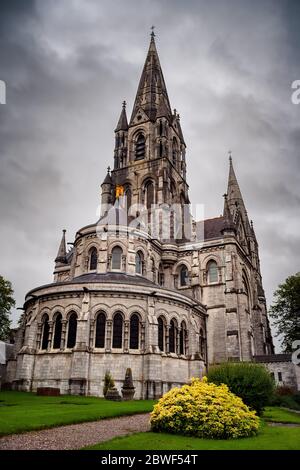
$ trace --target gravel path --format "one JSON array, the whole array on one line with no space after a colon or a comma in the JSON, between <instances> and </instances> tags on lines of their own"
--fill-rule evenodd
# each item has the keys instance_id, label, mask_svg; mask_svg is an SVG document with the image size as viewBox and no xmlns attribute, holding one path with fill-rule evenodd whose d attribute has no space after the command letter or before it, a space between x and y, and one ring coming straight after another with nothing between
<instances>
[{"instance_id":1,"label":"gravel path","mask_svg":"<svg viewBox=\"0 0 300 470\"><path fill-rule=\"evenodd\" d=\"M267 421L267 422L269 426L282 427L300 427L300 424L298 423L291 423L279 422L275 422Z\"/></svg>"},{"instance_id":2,"label":"gravel path","mask_svg":"<svg viewBox=\"0 0 300 470\"><path fill-rule=\"evenodd\" d=\"M85 446L92 445L108 440L118 436L122 436L136 432L144 432L149 430L149 413L108 419L93 422L70 425L43 430L11 435L0 438L0 450L66 450L79 449Z\"/></svg>"}]
</instances>

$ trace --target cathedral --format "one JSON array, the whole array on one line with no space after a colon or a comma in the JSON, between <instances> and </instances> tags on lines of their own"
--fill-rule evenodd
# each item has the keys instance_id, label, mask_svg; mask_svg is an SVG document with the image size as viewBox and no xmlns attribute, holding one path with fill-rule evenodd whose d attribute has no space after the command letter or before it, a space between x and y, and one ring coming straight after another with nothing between
<instances>
[{"instance_id":1,"label":"cathedral","mask_svg":"<svg viewBox=\"0 0 300 470\"><path fill-rule=\"evenodd\" d=\"M226 361L253 361L257 357L271 357L274 351L260 269L258 244L252 223L249 219L230 155L228 185L224 199L223 216L197 221L191 215L188 184L186 178L186 146L178 113L171 108L153 33L139 83L131 115L128 120L124 101L115 131L115 146L113 160L101 186L101 215L97 222L80 228L76 233L71 250L67 250L64 230L55 261L53 282L33 289L26 295L22 324L16 336L14 357L7 364L7 380L15 390L35 391L39 387L58 387L61 393L103 396L104 377L107 371L113 376L117 390L121 389L127 368L131 368L136 398L157 398L174 386L180 386L193 377L202 377L210 365Z\"/></svg>"}]
</instances>

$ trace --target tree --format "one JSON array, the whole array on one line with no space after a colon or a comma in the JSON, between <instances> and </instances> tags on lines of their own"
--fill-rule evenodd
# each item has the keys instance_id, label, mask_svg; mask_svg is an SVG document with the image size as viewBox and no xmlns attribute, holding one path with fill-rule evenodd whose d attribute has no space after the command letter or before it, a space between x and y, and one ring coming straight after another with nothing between
<instances>
[{"instance_id":1,"label":"tree","mask_svg":"<svg viewBox=\"0 0 300 470\"><path fill-rule=\"evenodd\" d=\"M274 382L269 372L264 366L260 364L241 362L238 363L226 362L219 365L211 366L209 369L207 376L209 382L212 382L218 385L222 384L226 384L231 392L240 397L246 405L255 410L259 416L262 414L265 406L269 404L274 392Z\"/></svg>"},{"instance_id":2,"label":"tree","mask_svg":"<svg viewBox=\"0 0 300 470\"><path fill-rule=\"evenodd\" d=\"M275 301L270 310L270 317L274 320L274 324L277 328L277 336L282 335L283 338L282 345L285 352L292 352L292 343L296 340L300 340L300 271L294 275L288 277L284 283L279 285L278 289L274 292Z\"/></svg>"},{"instance_id":3,"label":"tree","mask_svg":"<svg viewBox=\"0 0 300 470\"><path fill-rule=\"evenodd\" d=\"M12 288L11 282L3 278L3 276L0 276L0 340L4 341L8 339L9 335L11 321L9 317L11 308L15 305L15 301L13 297L14 292Z\"/></svg>"}]
</instances>

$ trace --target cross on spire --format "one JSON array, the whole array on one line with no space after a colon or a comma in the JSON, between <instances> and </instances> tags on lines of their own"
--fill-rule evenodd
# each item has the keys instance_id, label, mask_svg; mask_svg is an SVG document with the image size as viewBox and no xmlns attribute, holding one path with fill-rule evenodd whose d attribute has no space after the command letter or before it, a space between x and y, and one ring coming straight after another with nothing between
<instances>
[{"instance_id":1,"label":"cross on spire","mask_svg":"<svg viewBox=\"0 0 300 470\"><path fill-rule=\"evenodd\" d=\"M154 32L155 27L153 24L151 27L151 34L150 34L152 39L153 38L155 37L155 33Z\"/></svg>"},{"instance_id":2,"label":"cross on spire","mask_svg":"<svg viewBox=\"0 0 300 470\"><path fill-rule=\"evenodd\" d=\"M122 103L122 106L124 110L126 107L126 102L125 99Z\"/></svg>"}]
</instances>

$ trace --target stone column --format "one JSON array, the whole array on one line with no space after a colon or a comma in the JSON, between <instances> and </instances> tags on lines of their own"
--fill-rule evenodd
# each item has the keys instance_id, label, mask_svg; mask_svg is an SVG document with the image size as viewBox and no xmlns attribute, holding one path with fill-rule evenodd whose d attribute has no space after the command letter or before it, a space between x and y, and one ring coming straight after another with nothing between
<instances>
[{"instance_id":1,"label":"stone column","mask_svg":"<svg viewBox=\"0 0 300 470\"><path fill-rule=\"evenodd\" d=\"M42 324L40 321L38 324L37 333L36 346L37 350L39 350L41 345L41 338L42 328Z\"/></svg>"},{"instance_id":2,"label":"stone column","mask_svg":"<svg viewBox=\"0 0 300 470\"><path fill-rule=\"evenodd\" d=\"M122 271L126 272L126 255L123 254L121 258L121 267Z\"/></svg>"},{"instance_id":3,"label":"stone column","mask_svg":"<svg viewBox=\"0 0 300 470\"><path fill-rule=\"evenodd\" d=\"M50 321L48 322L49 326L49 330L48 341L47 350L50 350L51 348L52 342L53 326L53 321Z\"/></svg>"},{"instance_id":4,"label":"stone column","mask_svg":"<svg viewBox=\"0 0 300 470\"><path fill-rule=\"evenodd\" d=\"M65 349L66 341L66 334L67 320L62 320L62 327L61 338L60 349L63 350Z\"/></svg>"},{"instance_id":5,"label":"stone column","mask_svg":"<svg viewBox=\"0 0 300 470\"><path fill-rule=\"evenodd\" d=\"M180 355L180 331L181 329L177 327L175 327L175 342L176 340L175 347L175 351L177 355Z\"/></svg>"},{"instance_id":6,"label":"stone column","mask_svg":"<svg viewBox=\"0 0 300 470\"><path fill-rule=\"evenodd\" d=\"M170 329L169 325L165 325L165 352L168 353L169 351L169 329Z\"/></svg>"},{"instance_id":7,"label":"stone column","mask_svg":"<svg viewBox=\"0 0 300 470\"><path fill-rule=\"evenodd\" d=\"M187 330L186 329L184 339L185 354L188 358L189 354L189 334Z\"/></svg>"},{"instance_id":8,"label":"stone column","mask_svg":"<svg viewBox=\"0 0 300 470\"><path fill-rule=\"evenodd\" d=\"M124 352L127 353L129 352L129 322L128 320L124 322Z\"/></svg>"},{"instance_id":9,"label":"stone column","mask_svg":"<svg viewBox=\"0 0 300 470\"><path fill-rule=\"evenodd\" d=\"M140 345L140 349L143 353L145 350L145 322L141 322L140 324L141 328Z\"/></svg>"},{"instance_id":10,"label":"stone column","mask_svg":"<svg viewBox=\"0 0 300 470\"><path fill-rule=\"evenodd\" d=\"M112 320L107 320L106 323L106 352L111 352L112 340Z\"/></svg>"},{"instance_id":11,"label":"stone column","mask_svg":"<svg viewBox=\"0 0 300 470\"><path fill-rule=\"evenodd\" d=\"M96 320L92 319L90 321L90 330L89 347L92 348L93 348L95 344L95 321Z\"/></svg>"}]
</instances>

